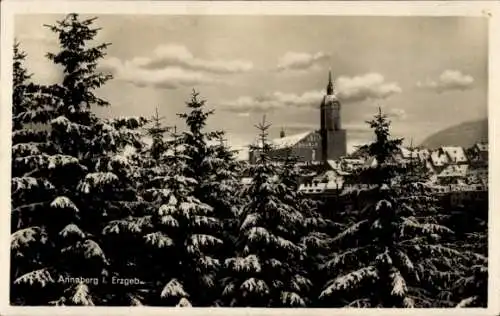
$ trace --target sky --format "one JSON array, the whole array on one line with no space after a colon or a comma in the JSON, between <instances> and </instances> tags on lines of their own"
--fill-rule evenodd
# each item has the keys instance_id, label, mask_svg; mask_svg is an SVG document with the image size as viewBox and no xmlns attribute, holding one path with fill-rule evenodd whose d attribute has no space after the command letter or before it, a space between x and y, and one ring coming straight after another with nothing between
<instances>
[{"instance_id":1,"label":"sky","mask_svg":"<svg viewBox=\"0 0 500 316\"><path fill-rule=\"evenodd\" d=\"M112 107L95 109L99 115L105 117L128 116L152 116L157 108L167 125L184 126L175 114L184 112L192 89L196 89L215 113L209 120L207 128L226 130L231 145L239 149L255 139L257 132L255 125L264 115L271 124L270 137L277 137L282 127L288 135L319 129L319 106L326 89L329 69L335 81L336 92L342 104L342 125L347 131L348 149L371 140L373 135L365 121L377 113L379 106L390 117L392 134L416 145L428 136L440 130L463 122L487 118L488 25L486 18L470 17L381 17L329 16L264 16L198 15L194 16L150 15L97 15L95 25L102 28L95 42L112 42L99 66L100 71L112 73L115 78L97 92L100 96L110 101ZM57 37L43 26L64 18L58 15L18 15L15 20L15 35L28 55L27 66L35 82L52 83L60 80L61 72L44 57L45 53L58 51Z\"/></svg>"}]
</instances>

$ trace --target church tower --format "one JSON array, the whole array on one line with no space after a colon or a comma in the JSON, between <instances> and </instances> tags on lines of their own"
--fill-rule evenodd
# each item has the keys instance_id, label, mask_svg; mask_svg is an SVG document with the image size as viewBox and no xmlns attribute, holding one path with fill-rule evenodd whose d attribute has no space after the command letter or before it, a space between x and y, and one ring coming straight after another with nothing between
<instances>
[{"instance_id":1,"label":"church tower","mask_svg":"<svg viewBox=\"0 0 500 316\"><path fill-rule=\"evenodd\" d=\"M346 131L341 128L341 105L335 93L335 89L330 70L329 74L329 78L326 90L326 94L323 98L320 108L321 116L320 136L321 138L321 158L323 161L330 160L334 160L346 155Z\"/></svg>"}]
</instances>

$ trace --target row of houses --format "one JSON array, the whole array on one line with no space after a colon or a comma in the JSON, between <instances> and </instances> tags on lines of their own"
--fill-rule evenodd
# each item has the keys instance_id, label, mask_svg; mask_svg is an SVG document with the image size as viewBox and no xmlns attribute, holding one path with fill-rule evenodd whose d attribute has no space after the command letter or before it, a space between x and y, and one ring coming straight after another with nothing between
<instances>
[{"instance_id":1,"label":"row of houses","mask_svg":"<svg viewBox=\"0 0 500 316\"><path fill-rule=\"evenodd\" d=\"M428 174L428 181L424 184L433 192L438 195L454 195L454 201L461 201L463 197L469 197L484 196L484 192L488 192L488 145L484 143L479 143L469 148L454 146L444 146L435 149L417 148L412 149L401 146L390 158L388 162L395 165L407 167L411 164L422 166ZM378 163L375 158L360 152L334 160L318 161L314 160L308 161L301 161L296 165L304 171L304 177L299 180L299 191L312 196L334 196L354 190L371 188L369 184L353 182L351 176L361 169L368 169L376 167ZM244 178L245 183L249 183L250 178Z\"/></svg>"},{"instance_id":2,"label":"row of houses","mask_svg":"<svg viewBox=\"0 0 500 316\"><path fill-rule=\"evenodd\" d=\"M411 164L417 164L423 166L428 173L429 179L426 184L431 187L433 191L443 193L452 192L487 191L488 183L488 145L483 143L479 143L470 148L465 148L453 146L445 146L432 150L423 148L409 149L401 146L389 160L389 163L401 166L407 166ZM298 189L307 194L326 195L345 190L350 190L356 185L362 185L349 182L350 175L361 169L373 168L377 166L376 158L361 154L357 154L347 157L343 157L336 161L330 160L323 164L325 169L321 171L304 178ZM301 167L307 169L314 164L303 163Z\"/></svg>"}]
</instances>

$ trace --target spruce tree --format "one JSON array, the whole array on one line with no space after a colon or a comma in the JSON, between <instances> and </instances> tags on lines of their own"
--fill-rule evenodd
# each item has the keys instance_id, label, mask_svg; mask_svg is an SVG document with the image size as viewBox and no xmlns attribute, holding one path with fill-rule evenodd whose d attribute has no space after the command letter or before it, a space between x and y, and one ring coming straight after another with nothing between
<instances>
[{"instance_id":1,"label":"spruce tree","mask_svg":"<svg viewBox=\"0 0 500 316\"><path fill-rule=\"evenodd\" d=\"M205 163L209 166L210 173L206 177L201 188L202 195L201 196L206 203L212 206L216 211L223 224L222 237L225 243L224 250L218 255L225 258L233 254L234 245L238 229L237 218L242 197L240 195L242 186L241 181L242 164L236 160L235 151L229 148L222 132L217 137L216 142L209 146L209 153L205 159Z\"/></svg>"},{"instance_id":2,"label":"spruce tree","mask_svg":"<svg viewBox=\"0 0 500 316\"><path fill-rule=\"evenodd\" d=\"M427 307L435 303L432 297L426 297L425 287L431 284L440 283L444 279L451 277L454 272L452 264L457 257L463 258L464 254L445 243L446 237L454 234L450 229L436 223L432 218L433 212L428 212L431 201L427 201L424 195L415 193L421 189L416 182L404 187L394 181L396 176L402 170L392 162L391 156L401 143L402 139L391 139L389 130L390 122L379 108L379 113L368 123L375 131L375 141L365 147L371 155L377 159L376 167L372 170L366 171L362 178L366 179L370 177L375 186L368 194L357 196L367 200L358 204L362 209L358 211L357 221L341 232L331 240L332 249L337 249L321 267L333 277L325 285L321 298L336 306L371 307ZM409 191L409 187L415 187L414 191Z\"/></svg>"},{"instance_id":3,"label":"spruce tree","mask_svg":"<svg viewBox=\"0 0 500 316\"><path fill-rule=\"evenodd\" d=\"M158 162L161 158L162 154L166 153L167 147L167 143L164 138L165 133L169 132L172 127L167 127L162 124L164 117L160 117L158 113L158 109L157 108L154 117L153 115L152 121L153 125L147 129L147 135L151 137L152 141L150 150L151 158Z\"/></svg>"},{"instance_id":4,"label":"spruce tree","mask_svg":"<svg viewBox=\"0 0 500 316\"><path fill-rule=\"evenodd\" d=\"M158 229L159 221L157 216L158 210L163 204L168 202L168 192L165 188L165 180L171 166L170 162L166 157L167 152L172 146L164 136L166 132L170 131L170 127L165 127L162 122L163 118L159 116L157 109L155 115L144 125L145 136L153 140L151 144L142 143L129 157L133 171L131 176L138 201L136 203L141 206L133 213L126 217L110 221L102 232L111 242L110 246L119 246L120 254L117 259L129 266L128 277L134 276L139 282L139 286L135 286L135 291L127 291L128 302L121 303L135 305L154 305L158 304L160 296L157 291L162 285L160 280L154 278L163 275L156 267L157 256L166 246L165 239L161 239L158 234L154 234Z\"/></svg>"},{"instance_id":5,"label":"spruce tree","mask_svg":"<svg viewBox=\"0 0 500 316\"><path fill-rule=\"evenodd\" d=\"M235 157L235 153L229 149L225 142L223 131L207 131L208 119L214 114L214 110L207 110L206 100L202 100L197 92L193 90L190 101L186 103L188 111L177 115L185 121L187 129L182 134L184 153L186 157L187 176L193 178L196 182L193 186L193 196L212 208L214 218L220 223L213 228L212 234L223 241L223 245L215 252L210 254L219 260L223 260L233 254L236 231L236 215L240 201L238 194L240 185L239 175L240 169ZM203 297L204 305L219 304L217 293L221 291L219 287L220 272L213 275L215 285L208 285L210 288L201 288L198 296Z\"/></svg>"},{"instance_id":6,"label":"spruce tree","mask_svg":"<svg viewBox=\"0 0 500 316\"><path fill-rule=\"evenodd\" d=\"M456 230L460 232L453 241L454 246L460 249L465 253L471 254L466 260L462 260L456 266L458 275L453 281L452 288L447 293L455 306L460 307L487 307L488 287L488 230L487 221L488 205L487 201L484 202L473 201L457 206L452 209L453 216L446 220L456 227Z\"/></svg>"},{"instance_id":7,"label":"spruce tree","mask_svg":"<svg viewBox=\"0 0 500 316\"><path fill-rule=\"evenodd\" d=\"M464 250L475 254L467 258L470 260L463 260L459 270L461 274L455 281L451 290L453 297L456 307L487 307L488 293L488 260L486 255L487 243L487 232L470 233L462 244Z\"/></svg>"},{"instance_id":8,"label":"spruce tree","mask_svg":"<svg viewBox=\"0 0 500 316\"><path fill-rule=\"evenodd\" d=\"M35 160L38 165L30 174L34 176L48 178L52 186L52 193L34 214L39 216L36 222L44 233L45 247L39 251L39 263L30 267L28 272L14 280L14 286L27 290L32 295L23 297L26 304L87 305L108 304L113 300L111 291L101 284L103 279L120 273L120 269L112 266L114 262L106 252L111 250L104 247L101 231L107 221L124 216L130 211L135 197L126 171L127 161L120 155L126 144L137 144L137 136L132 130L142 125L142 119L128 118L105 120L97 118L91 111L92 106L108 106L108 102L98 97L94 91L112 77L96 71L98 60L105 56L106 44L88 48L88 43L94 39L100 29L91 27L95 19L80 20L78 14L70 14L64 19L48 26L59 38L60 52L47 54L48 59L63 69L63 82L43 88L41 94L46 101L39 107L22 114L22 120L40 122L48 133L46 153ZM20 170L30 163L27 159L18 159L16 169ZM90 283L75 280L80 277L98 280Z\"/></svg>"},{"instance_id":9,"label":"spruce tree","mask_svg":"<svg viewBox=\"0 0 500 316\"><path fill-rule=\"evenodd\" d=\"M321 264L330 253L329 243L328 242L334 234L338 233L345 225L336 221L322 213L325 207L328 207L329 202L324 200L311 198L301 191L298 190L304 176L305 171L297 167L297 158L291 154L291 148L288 153L283 164L282 177L283 181L292 189L289 193L288 199L289 203L295 204L300 211L304 218L304 226L302 231L298 232L298 236L300 236L300 241L306 251L306 255L301 263L305 268L310 279L313 285L308 294L309 306L314 307L321 306L317 299L321 292L324 279L324 273L319 268Z\"/></svg>"},{"instance_id":10,"label":"spruce tree","mask_svg":"<svg viewBox=\"0 0 500 316\"><path fill-rule=\"evenodd\" d=\"M204 142L203 136L195 133L171 131L169 139L165 139L163 135L167 130L156 116L153 120L153 126L147 131L153 140L152 145L140 155L141 176L139 193L148 206L146 215L122 224L123 229L128 230L138 227L133 231L140 236L145 251L141 265L143 268L141 276L146 285L143 303L149 305L174 306L207 306L212 304L212 292L216 285L216 273L219 268L219 259L214 256L224 242L219 238L222 223L216 216L214 208L200 200L195 194L200 176L193 161L202 162L207 153L205 146L200 146L203 157L197 157L198 147L191 145L200 139ZM188 126L193 121L189 120Z\"/></svg>"},{"instance_id":11,"label":"spruce tree","mask_svg":"<svg viewBox=\"0 0 500 316\"><path fill-rule=\"evenodd\" d=\"M165 154L167 150L172 149L170 145L170 140L165 139L165 134L177 127L163 125L164 117L160 117L157 108L154 114L144 128L145 132L144 136L151 140L151 144L142 144L139 150L135 150L131 157L134 162L135 170L134 180L136 183L138 194L148 203L161 203L161 196L160 192L163 188L161 184L166 174L168 167L165 160Z\"/></svg>"},{"instance_id":12,"label":"spruce tree","mask_svg":"<svg viewBox=\"0 0 500 316\"><path fill-rule=\"evenodd\" d=\"M13 91L12 102L13 130L16 131L22 128L21 123L19 120L19 114L25 112L30 107L29 103L34 97L29 95L29 87L34 85L29 82L32 76L25 67L24 64L27 54L21 50L20 43L16 40L13 48L14 52L13 57Z\"/></svg>"},{"instance_id":13,"label":"spruce tree","mask_svg":"<svg viewBox=\"0 0 500 316\"><path fill-rule=\"evenodd\" d=\"M228 224L234 220L235 213L238 207L237 193L239 192L239 180L240 166L235 158L235 152L226 146L224 132L219 130L215 131L207 131L206 128L208 118L214 114L214 110L206 110L206 100L199 99L199 93L193 90L190 101L186 103L188 111L177 115L186 122L187 130L182 133L183 141L183 146L185 146L185 153L188 157L187 164L187 171L189 176L196 180L197 184L194 187L194 195L202 201L212 206L215 210L216 216Z\"/></svg>"},{"instance_id":14,"label":"spruce tree","mask_svg":"<svg viewBox=\"0 0 500 316\"><path fill-rule=\"evenodd\" d=\"M206 100L201 100L199 97L199 93L193 90L190 100L186 104L188 111L187 113L179 113L178 116L186 122L187 130L182 133L183 137L183 141L185 148L185 154L191 158L189 164L187 171L189 176L197 180L201 179L205 176L204 172L209 167L203 162L208 155L208 146L207 142L214 140L221 132L206 132L205 128L207 124L207 119L215 112L212 110L206 110Z\"/></svg>"},{"instance_id":15,"label":"spruce tree","mask_svg":"<svg viewBox=\"0 0 500 316\"><path fill-rule=\"evenodd\" d=\"M257 126L260 132L260 144L250 149L258 151L259 155L255 165L249 167L248 174L252 174L252 182L243 192L248 198L240 214L240 230L237 242L236 257L227 259L225 265L231 275L224 280L225 287L222 294L229 306L276 307L298 307L308 304L307 295L312 285L302 264L306 249L300 241L300 232L304 232L304 223L305 217L297 207L296 203L291 201L295 191L288 182L288 177L282 178L283 173L279 164L271 161L269 154L272 147L267 140L267 131L270 125L264 121Z\"/></svg>"},{"instance_id":16,"label":"spruce tree","mask_svg":"<svg viewBox=\"0 0 500 316\"><path fill-rule=\"evenodd\" d=\"M440 224L454 230L454 234L445 239L441 239L441 243L459 251L463 255L455 257L453 261L444 261L434 265L438 267L426 281L422 282L421 293L427 296L428 306L441 307L486 307L487 297L488 262L487 257L487 226L485 222L487 210L487 205L475 202L457 207L449 206L445 209L441 206L442 201L432 193L428 185L430 172L425 165L425 160L411 159L404 168L400 168L400 173L398 179L400 200L415 209L426 209L414 217L428 224ZM483 213L477 210L486 210ZM408 148L413 151L412 147Z\"/></svg>"},{"instance_id":17,"label":"spruce tree","mask_svg":"<svg viewBox=\"0 0 500 316\"><path fill-rule=\"evenodd\" d=\"M17 305L34 304L43 302L43 298L30 298L33 292L32 287L24 287L16 285L24 280L33 282L40 281L35 287L44 287L46 283L45 259L44 252L47 246L47 236L46 227L40 225L44 210L48 207L54 197L54 186L48 177L39 173L48 159L51 147L48 143L48 132L41 128L32 128L42 122L42 118L47 116L43 109L44 100L41 94L37 94L40 88L30 81L31 75L25 67L24 62L27 55L20 48L20 43L16 41L14 45L13 68L12 123L12 140L11 219L11 276L10 299L12 304ZM32 115L32 113L43 113L40 115Z\"/></svg>"}]
</instances>

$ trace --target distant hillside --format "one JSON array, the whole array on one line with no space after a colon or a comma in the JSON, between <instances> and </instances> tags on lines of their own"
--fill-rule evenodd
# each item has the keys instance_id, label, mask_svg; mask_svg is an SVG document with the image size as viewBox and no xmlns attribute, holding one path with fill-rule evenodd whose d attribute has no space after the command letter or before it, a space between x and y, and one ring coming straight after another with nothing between
<instances>
[{"instance_id":1,"label":"distant hillside","mask_svg":"<svg viewBox=\"0 0 500 316\"><path fill-rule=\"evenodd\" d=\"M472 147L476 142L488 141L488 122L486 118L485 120L466 122L450 127L433 134L422 142L421 146L428 148L436 148L442 146L451 146Z\"/></svg>"}]
</instances>

